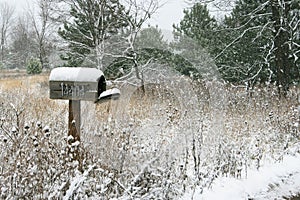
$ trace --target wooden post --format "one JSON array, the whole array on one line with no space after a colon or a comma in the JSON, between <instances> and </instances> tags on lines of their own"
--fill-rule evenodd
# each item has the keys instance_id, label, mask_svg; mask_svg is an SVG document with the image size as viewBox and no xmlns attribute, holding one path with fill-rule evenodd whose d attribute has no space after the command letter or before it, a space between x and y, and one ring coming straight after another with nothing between
<instances>
[{"instance_id":1,"label":"wooden post","mask_svg":"<svg viewBox=\"0 0 300 200\"><path fill-rule=\"evenodd\" d=\"M79 161L78 162L79 165L78 168L81 172L82 170L82 163L80 151L80 143L76 144L78 140L79 143L80 141L80 135L81 117L80 100L69 100L69 113L68 132L68 136L72 136L74 138L73 140L69 140L68 143L71 147L69 154L71 154L72 155L71 160Z\"/></svg>"},{"instance_id":2,"label":"wooden post","mask_svg":"<svg viewBox=\"0 0 300 200\"><path fill-rule=\"evenodd\" d=\"M80 100L69 100L69 111L68 134L69 136L73 136L74 140L74 141L71 142L80 141L80 131L81 117Z\"/></svg>"}]
</instances>

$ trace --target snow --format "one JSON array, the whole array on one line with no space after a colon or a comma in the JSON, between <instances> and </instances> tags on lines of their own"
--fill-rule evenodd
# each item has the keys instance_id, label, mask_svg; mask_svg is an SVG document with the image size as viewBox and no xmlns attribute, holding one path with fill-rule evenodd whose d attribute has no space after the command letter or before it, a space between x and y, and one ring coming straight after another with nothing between
<instances>
[{"instance_id":1,"label":"snow","mask_svg":"<svg viewBox=\"0 0 300 200\"><path fill-rule=\"evenodd\" d=\"M14 133L18 132L17 131L17 128L16 127L12 127L11 131Z\"/></svg>"},{"instance_id":2,"label":"snow","mask_svg":"<svg viewBox=\"0 0 300 200\"><path fill-rule=\"evenodd\" d=\"M47 125L43 128L43 132L49 132L50 131L50 127Z\"/></svg>"},{"instance_id":3,"label":"snow","mask_svg":"<svg viewBox=\"0 0 300 200\"><path fill-rule=\"evenodd\" d=\"M79 146L80 144L80 142L78 141L74 141L76 142L72 143L72 146L75 147Z\"/></svg>"},{"instance_id":4,"label":"snow","mask_svg":"<svg viewBox=\"0 0 300 200\"><path fill-rule=\"evenodd\" d=\"M91 172L94 167L95 166L90 166L88 170L86 170L82 175L79 171L77 174L73 179L72 177L71 183L69 188L66 192L66 194L63 199L65 200L72 199L72 196L75 191L81 186L82 182L84 182L87 178L88 174Z\"/></svg>"},{"instance_id":5,"label":"snow","mask_svg":"<svg viewBox=\"0 0 300 200\"><path fill-rule=\"evenodd\" d=\"M279 163L269 163L262 167L259 171L255 170L249 170L248 174L248 178L244 179L239 179L227 177L223 177L217 178L210 189L206 188L204 189L202 195L200 188L196 188L194 195L192 190L188 192L182 197L182 200L192 199L211 200L209 199L228 200L226 199L234 200L253 199L257 200L264 199L283 199L283 197L290 197L294 196L299 195L300 187L300 155L294 156L289 156L283 157L283 160Z\"/></svg>"},{"instance_id":6,"label":"snow","mask_svg":"<svg viewBox=\"0 0 300 200\"><path fill-rule=\"evenodd\" d=\"M75 139L74 138L72 135L70 135L67 137L67 141L71 141Z\"/></svg>"},{"instance_id":7,"label":"snow","mask_svg":"<svg viewBox=\"0 0 300 200\"><path fill-rule=\"evenodd\" d=\"M84 68L66 67L60 67L52 70L49 79L51 81L68 81L87 82L93 82L98 81L101 76L105 76L104 75L102 71L95 68Z\"/></svg>"},{"instance_id":8,"label":"snow","mask_svg":"<svg viewBox=\"0 0 300 200\"><path fill-rule=\"evenodd\" d=\"M120 96L120 90L116 88L112 88L112 89L107 90L101 93L99 97L99 99L101 99L107 97L114 97L118 98L116 97Z\"/></svg>"}]
</instances>

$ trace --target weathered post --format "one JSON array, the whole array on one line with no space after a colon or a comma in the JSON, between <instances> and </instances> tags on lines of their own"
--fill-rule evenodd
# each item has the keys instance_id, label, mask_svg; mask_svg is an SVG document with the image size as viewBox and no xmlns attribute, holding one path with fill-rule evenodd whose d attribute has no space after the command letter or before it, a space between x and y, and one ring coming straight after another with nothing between
<instances>
[{"instance_id":1,"label":"weathered post","mask_svg":"<svg viewBox=\"0 0 300 200\"><path fill-rule=\"evenodd\" d=\"M81 115L80 100L69 100L69 104L68 123L68 141L67 141L69 146L68 151L68 155L72 155L71 160L77 160L79 165L78 168L81 172L82 170L82 161L80 153L79 145L75 144L77 143L80 144L80 133L81 119Z\"/></svg>"},{"instance_id":2,"label":"weathered post","mask_svg":"<svg viewBox=\"0 0 300 200\"><path fill-rule=\"evenodd\" d=\"M68 126L68 136L72 136L74 139L74 141L80 141L80 134L81 118L80 101L81 100L69 100L69 109Z\"/></svg>"}]
</instances>

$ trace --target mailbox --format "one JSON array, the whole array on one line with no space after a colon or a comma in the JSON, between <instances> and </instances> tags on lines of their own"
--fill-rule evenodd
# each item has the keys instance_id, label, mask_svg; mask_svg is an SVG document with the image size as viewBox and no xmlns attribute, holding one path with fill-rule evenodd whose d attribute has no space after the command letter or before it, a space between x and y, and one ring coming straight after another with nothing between
<instances>
[{"instance_id":1,"label":"mailbox","mask_svg":"<svg viewBox=\"0 0 300 200\"><path fill-rule=\"evenodd\" d=\"M92 101L96 102L99 100L100 94L106 91L106 81L104 75L102 71L94 68L82 68L64 67L60 67L52 70L50 74L49 80L50 92L50 98L53 99L78 100Z\"/></svg>"},{"instance_id":2,"label":"mailbox","mask_svg":"<svg viewBox=\"0 0 300 200\"><path fill-rule=\"evenodd\" d=\"M69 100L69 108L68 131L68 135L73 137L75 141L80 141L81 114L80 105L81 100L98 102L100 103L111 99L115 100L119 98L120 94L120 90L116 88L106 90L106 81L104 75L102 71L94 68L81 68L59 67L61 68L56 68L51 71L49 79L50 95L50 99L62 99ZM81 163L82 159L77 155L81 155L80 154L77 149L74 154L74 159ZM82 165L79 164L80 169Z\"/></svg>"}]
</instances>

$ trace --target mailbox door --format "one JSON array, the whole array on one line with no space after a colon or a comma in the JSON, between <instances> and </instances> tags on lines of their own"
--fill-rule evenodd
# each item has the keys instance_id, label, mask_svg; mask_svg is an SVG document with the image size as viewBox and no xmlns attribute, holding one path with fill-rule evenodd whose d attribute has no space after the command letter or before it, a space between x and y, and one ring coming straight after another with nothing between
<instances>
[{"instance_id":1,"label":"mailbox door","mask_svg":"<svg viewBox=\"0 0 300 200\"><path fill-rule=\"evenodd\" d=\"M105 76L101 76L99 81L98 84L98 88L97 92L98 90L97 96L99 97L102 92L106 91L106 81L104 77Z\"/></svg>"}]
</instances>

